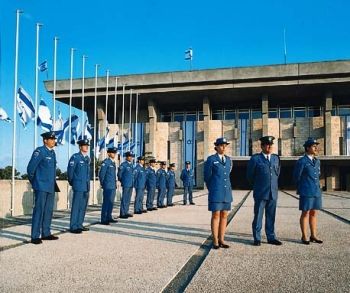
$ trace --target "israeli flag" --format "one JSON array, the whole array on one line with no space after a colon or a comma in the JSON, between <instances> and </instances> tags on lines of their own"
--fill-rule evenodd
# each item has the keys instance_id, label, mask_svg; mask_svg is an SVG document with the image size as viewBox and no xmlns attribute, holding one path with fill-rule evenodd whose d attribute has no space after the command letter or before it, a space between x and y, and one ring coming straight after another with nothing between
<instances>
[{"instance_id":1,"label":"israeli flag","mask_svg":"<svg viewBox=\"0 0 350 293\"><path fill-rule=\"evenodd\" d=\"M87 119L84 124L84 127L82 132L80 136L79 135L79 139L82 139L84 137L89 140L93 139L92 138L92 130L91 126L88 121Z\"/></svg>"},{"instance_id":2,"label":"israeli flag","mask_svg":"<svg viewBox=\"0 0 350 293\"><path fill-rule=\"evenodd\" d=\"M17 100L17 110L20 117L20 119L24 128L26 128L27 124L31 121L29 120L34 120L35 114L35 109L31 98L29 94L21 87L18 89Z\"/></svg>"},{"instance_id":3,"label":"israeli flag","mask_svg":"<svg viewBox=\"0 0 350 293\"><path fill-rule=\"evenodd\" d=\"M41 128L45 131L51 131L53 127L53 123L49 109L43 99L42 101L41 99L38 112L37 125L42 127Z\"/></svg>"},{"instance_id":4,"label":"israeli flag","mask_svg":"<svg viewBox=\"0 0 350 293\"><path fill-rule=\"evenodd\" d=\"M41 72L43 72L47 70L48 68L47 64L47 60L43 61L38 67L38 70Z\"/></svg>"},{"instance_id":5,"label":"israeli flag","mask_svg":"<svg viewBox=\"0 0 350 293\"><path fill-rule=\"evenodd\" d=\"M63 130L64 128L64 121L61 114L60 109L58 112L58 118L57 118L55 122L54 120L54 130Z\"/></svg>"},{"instance_id":6,"label":"israeli flag","mask_svg":"<svg viewBox=\"0 0 350 293\"><path fill-rule=\"evenodd\" d=\"M193 52L192 48L189 48L189 49L185 51L185 60L192 60L193 58Z\"/></svg>"},{"instance_id":7,"label":"israeli flag","mask_svg":"<svg viewBox=\"0 0 350 293\"><path fill-rule=\"evenodd\" d=\"M71 126L69 130L70 132L71 130L71 139L70 143L74 145L75 145L78 139L78 134L80 127L79 119L77 115L73 114L70 119L71 119ZM69 133L67 130L66 134L66 138L68 141L69 139ZM69 120L68 122L68 129L69 127ZM67 138L68 135L68 139Z\"/></svg>"},{"instance_id":8,"label":"israeli flag","mask_svg":"<svg viewBox=\"0 0 350 293\"><path fill-rule=\"evenodd\" d=\"M101 151L106 148L106 140L109 144L110 140L109 139L109 128L107 127L106 131L106 135L102 137L102 138L98 140L96 146L95 157L98 158L100 154Z\"/></svg>"},{"instance_id":9,"label":"israeli flag","mask_svg":"<svg viewBox=\"0 0 350 293\"><path fill-rule=\"evenodd\" d=\"M7 114L5 110L1 107L0 108L0 120L7 122L12 122L12 121Z\"/></svg>"}]
</instances>

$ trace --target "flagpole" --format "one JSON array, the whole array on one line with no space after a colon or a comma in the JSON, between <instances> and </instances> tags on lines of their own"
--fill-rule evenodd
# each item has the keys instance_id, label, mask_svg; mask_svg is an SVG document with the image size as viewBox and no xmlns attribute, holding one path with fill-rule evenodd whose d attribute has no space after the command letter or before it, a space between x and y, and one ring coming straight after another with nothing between
<instances>
[{"instance_id":1,"label":"flagpole","mask_svg":"<svg viewBox=\"0 0 350 293\"><path fill-rule=\"evenodd\" d=\"M122 123L121 140L121 161L123 160L124 150L124 121L125 117L124 113L125 107L125 84L123 84L122 93Z\"/></svg>"},{"instance_id":2,"label":"flagpole","mask_svg":"<svg viewBox=\"0 0 350 293\"><path fill-rule=\"evenodd\" d=\"M54 37L54 62L53 67L54 65L53 72L53 128L55 131L56 106L56 88L57 70L57 51L58 37Z\"/></svg>"},{"instance_id":3,"label":"flagpole","mask_svg":"<svg viewBox=\"0 0 350 293\"><path fill-rule=\"evenodd\" d=\"M17 10L16 11L16 26L15 47L15 56L14 77L14 97L13 118L13 135L12 156L12 168L11 197L11 216L14 216L14 207L15 185L15 176L16 156L15 158L16 152L16 111L17 93L18 71L18 62L19 40L19 23L20 17L19 17L22 12L23 11Z\"/></svg>"},{"instance_id":4,"label":"flagpole","mask_svg":"<svg viewBox=\"0 0 350 293\"><path fill-rule=\"evenodd\" d=\"M287 64L287 53L286 38L286 30L284 27L284 64Z\"/></svg>"},{"instance_id":5,"label":"flagpole","mask_svg":"<svg viewBox=\"0 0 350 293\"><path fill-rule=\"evenodd\" d=\"M130 89L130 97L129 114L129 123L128 136L129 142L128 147L128 151L132 150L131 149L131 123L132 107L132 91L134 90Z\"/></svg>"},{"instance_id":6,"label":"flagpole","mask_svg":"<svg viewBox=\"0 0 350 293\"><path fill-rule=\"evenodd\" d=\"M81 124L83 129L82 134L82 138L85 134L85 111L84 113L85 105L85 62L87 57L88 56L84 55L82 57L82 122Z\"/></svg>"},{"instance_id":7,"label":"flagpole","mask_svg":"<svg viewBox=\"0 0 350 293\"><path fill-rule=\"evenodd\" d=\"M74 53L75 49L73 48L71 48L70 53L71 51L70 64L70 85L69 104L69 131L68 154L68 160L70 159L71 155L71 124L72 106L72 95L73 77L73 71Z\"/></svg>"},{"instance_id":8,"label":"flagpole","mask_svg":"<svg viewBox=\"0 0 350 293\"><path fill-rule=\"evenodd\" d=\"M105 136L104 134L105 140L105 152L103 154L103 158L106 158L107 140L107 134L108 116L108 103L109 85L109 70L107 70L106 73L106 94L105 103L106 101L105 110L105 117L106 115L105 124Z\"/></svg>"},{"instance_id":9,"label":"flagpole","mask_svg":"<svg viewBox=\"0 0 350 293\"><path fill-rule=\"evenodd\" d=\"M118 77L115 77L115 89L114 104L114 124L118 123L116 122L116 118L117 114L116 116L117 104L117 93L118 81Z\"/></svg>"},{"instance_id":10,"label":"flagpole","mask_svg":"<svg viewBox=\"0 0 350 293\"><path fill-rule=\"evenodd\" d=\"M138 130L137 132L138 126L137 127L138 119L138 99L139 95L140 94L136 93L136 102L135 119L135 157L137 157L138 153L137 154L138 150L138 146L137 141L138 143L138 136L137 138Z\"/></svg>"},{"instance_id":11,"label":"flagpole","mask_svg":"<svg viewBox=\"0 0 350 293\"><path fill-rule=\"evenodd\" d=\"M95 86L94 105L94 136L93 140L94 150L93 171L93 204L95 201L95 196L96 192L95 190L96 184L95 180L96 174L96 134L97 136L96 128L97 120L96 122L97 102L97 85L98 69L99 65L97 64L95 64Z\"/></svg>"},{"instance_id":12,"label":"flagpole","mask_svg":"<svg viewBox=\"0 0 350 293\"><path fill-rule=\"evenodd\" d=\"M39 23L37 23L36 26L36 53L35 72L35 111L34 130L34 149L38 148L37 147L37 126L38 108L38 77L39 69L38 71L39 61L39 45L40 31L40 27L43 25Z\"/></svg>"}]
</instances>

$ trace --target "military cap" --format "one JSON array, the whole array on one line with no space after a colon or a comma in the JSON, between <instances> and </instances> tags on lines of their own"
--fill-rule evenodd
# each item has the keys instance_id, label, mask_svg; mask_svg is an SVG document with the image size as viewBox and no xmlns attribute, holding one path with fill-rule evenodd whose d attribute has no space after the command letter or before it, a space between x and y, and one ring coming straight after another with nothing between
<instances>
[{"instance_id":1,"label":"military cap","mask_svg":"<svg viewBox=\"0 0 350 293\"><path fill-rule=\"evenodd\" d=\"M303 146L305 147L309 147L316 144L317 146L319 143L316 139L309 137L305 142Z\"/></svg>"},{"instance_id":2,"label":"military cap","mask_svg":"<svg viewBox=\"0 0 350 293\"><path fill-rule=\"evenodd\" d=\"M188 165L192 163L190 161L186 161L185 164Z\"/></svg>"},{"instance_id":3,"label":"military cap","mask_svg":"<svg viewBox=\"0 0 350 293\"><path fill-rule=\"evenodd\" d=\"M175 163L172 163L168 166L172 167L175 167Z\"/></svg>"},{"instance_id":4,"label":"military cap","mask_svg":"<svg viewBox=\"0 0 350 293\"><path fill-rule=\"evenodd\" d=\"M261 144L266 144L271 145L275 142L272 141L276 138L272 136L265 136L258 139L261 141Z\"/></svg>"},{"instance_id":5,"label":"military cap","mask_svg":"<svg viewBox=\"0 0 350 293\"><path fill-rule=\"evenodd\" d=\"M88 139L84 137L84 138L79 140L78 142L77 140L77 143L79 146L88 145L89 147L90 143Z\"/></svg>"},{"instance_id":6,"label":"military cap","mask_svg":"<svg viewBox=\"0 0 350 293\"><path fill-rule=\"evenodd\" d=\"M156 159L153 158L149 160L149 163L156 163Z\"/></svg>"},{"instance_id":7,"label":"military cap","mask_svg":"<svg viewBox=\"0 0 350 293\"><path fill-rule=\"evenodd\" d=\"M112 147L107 149L107 153L117 153L117 148L116 147Z\"/></svg>"},{"instance_id":8,"label":"military cap","mask_svg":"<svg viewBox=\"0 0 350 293\"><path fill-rule=\"evenodd\" d=\"M133 153L134 152L128 151L124 153L124 156L127 157L135 157L135 154Z\"/></svg>"},{"instance_id":9,"label":"military cap","mask_svg":"<svg viewBox=\"0 0 350 293\"><path fill-rule=\"evenodd\" d=\"M44 138L42 139L56 139L55 131L50 131L48 132L43 133L40 135Z\"/></svg>"},{"instance_id":10,"label":"military cap","mask_svg":"<svg viewBox=\"0 0 350 293\"><path fill-rule=\"evenodd\" d=\"M162 165L166 165L166 162L164 161L159 161L159 164Z\"/></svg>"},{"instance_id":11,"label":"military cap","mask_svg":"<svg viewBox=\"0 0 350 293\"><path fill-rule=\"evenodd\" d=\"M138 161L143 160L145 160L145 157L143 156L139 156L137 159Z\"/></svg>"},{"instance_id":12,"label":"military cap","mask_svg":"<svg viewBox=\"0 0 350 293\"><path fill-rule=\"evenodd\" d=\"M220 137L219 139L218 137L214 143L215 147L216 146L224 144L228 145L229 143L225 137Z\"/></svg>"}]
</instances>

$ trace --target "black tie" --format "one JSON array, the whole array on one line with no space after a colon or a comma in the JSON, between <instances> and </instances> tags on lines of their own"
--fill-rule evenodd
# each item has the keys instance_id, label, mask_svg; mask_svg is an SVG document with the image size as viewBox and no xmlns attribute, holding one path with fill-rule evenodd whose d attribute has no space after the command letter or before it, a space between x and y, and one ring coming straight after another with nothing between
<instances>
[{"instance_id":1,"label":"black tie","mask_svg":"<svg viewBox=\"0 0 350 293\"><path fill-rule=\"evenodd\" d=\"M225 162L224 157L222 157L222 162L224 165Z\"/></svg>"}]
</instances>

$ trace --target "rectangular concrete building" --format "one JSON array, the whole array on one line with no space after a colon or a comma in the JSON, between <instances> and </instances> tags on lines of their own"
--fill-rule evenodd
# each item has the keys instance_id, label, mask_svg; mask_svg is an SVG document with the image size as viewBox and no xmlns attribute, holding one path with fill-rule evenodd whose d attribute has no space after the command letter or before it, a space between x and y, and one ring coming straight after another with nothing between
<instances>
[{"instance_id":1,"label":"rectangular concrete building","mask_svg":"<svg viewBox=\"0 0 350 293\"><path fill-rule=\"evenodd\" d=\"M215 152L213 143L217 137L224 136L230 141L227 153L232 158L233 168L231 176L233 187L240 188L247 188L245 174L247 162L252 154L260 151L259 136L270 135L276 137L275 152L281 156L282 170L280 181L281 188L293 188L290 178L296 161L303 153L303 143L310 136L316 138L320 143L319 151L322 167L322 188L329 190L350 190L350 60L338 61L261 66L144 74L124 75L118 76L118 85L116 89L116 76L110 76L108 82L108 102L106 106L107 86L106 77L99 77L95 87L95 78L86 78L84 88L85 106L91 125L96 114L98 139L104 134L107 105L108 121L111 135L118 132L118 140L129 141L137 154L154 155L157 159L177 163L178 174L187 160L191 160L195 169L197 187L204 187L203 178L203 164L207 156ZM70 80L58 80L57 85L56 96L59 101L69 104L70 92ZM82 79L73 79L72 106L82 109ZM122 132L122 116L123 84L125 89L124 94L124 128ZM53 80L45 83L48 92L53 92ZM130 121L129 113L130 97L132 95L132 116ZM136 123L136 92L138 96L137 126ZM97 113L94 114L95 88L96 92ZM129 121L133 125L129 134Z\"/></svg>"}]
</instances>

